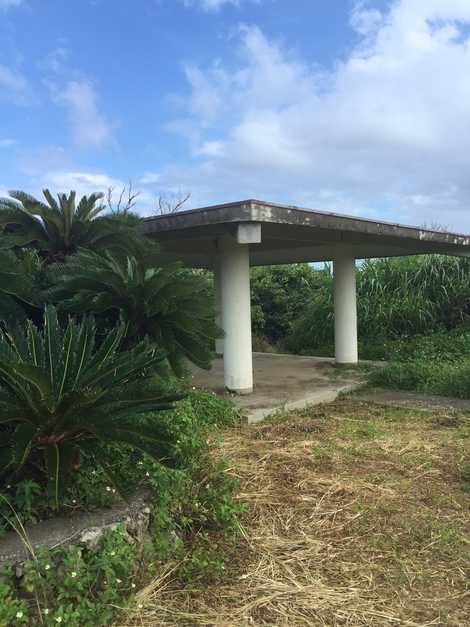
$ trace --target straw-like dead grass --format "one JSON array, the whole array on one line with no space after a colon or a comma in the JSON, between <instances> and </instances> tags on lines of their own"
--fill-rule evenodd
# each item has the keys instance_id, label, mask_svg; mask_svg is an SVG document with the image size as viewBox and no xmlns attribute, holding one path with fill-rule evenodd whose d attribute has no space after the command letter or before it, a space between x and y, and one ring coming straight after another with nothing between
<instances>
[{"instance_id":1,"label":"straw-like dead grass","mask_svg":"<svg viewBox=\"0 0 470 627\"><path fill-rule=\"evenodd\" d=\"M218 584L179 585L177 564L172 566L138 596L143 608L129 618L128 625L211 625L218 626L271 625L350 625L405 626L446 625L456 627L470 624L470 592L465 584L470 564L469 541L469 494L463 470L469 454L470 416L389 408L348 399L251 427L227 432L220 447L213 453L233 460L230 472L240 478L240 498L250 505L242 522L244 531L227 567L227 576Z\"/></svg>"}]
</instances>

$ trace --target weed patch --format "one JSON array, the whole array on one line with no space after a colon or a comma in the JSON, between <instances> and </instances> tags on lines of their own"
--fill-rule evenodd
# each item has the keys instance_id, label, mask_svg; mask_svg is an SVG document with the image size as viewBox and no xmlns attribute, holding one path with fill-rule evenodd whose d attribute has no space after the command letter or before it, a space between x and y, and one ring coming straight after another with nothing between
<instances>
[{"instance_id":1,"label":"weed patch","mask_svg":"<svg viewBox=\"0 0 470 627\"><path fill-rule=\"evenodd\" d=\"M108 532L97 550L78 547L37 550L30 546L31 559L25 564L23 575L18 579L11 568L6 568L0 575L0 625L56 625L60 623L72 627L107 624L119 614L122 608L139 605L135 595L158 573L177 564L182 581L215 582L224 572L226 560L240 531L239 518L245 506L233 496L237 480L219 455L216 460L211 456L209 446L220 426L235 425L239 417L232 404L200 390L192 390L176 409L162 414L162 426L176 444L171 465L161 465L148 456L123 447L114 448L115 466L132 491L144 487L151 495L151 523L147 539L141 543L133 542L128 533L119 528ZM105 474L85 459L62 505L63 513L100 507L119 499ZM28 522L37 522L48 513L43 506L44 497L33 482L26 480L17 485L14 493L8 492L0 496L0 512L4 532L13 527L29 542L23 526Z\"/></svg>"},{"instance_id":2,"label":"weed patch","mask_svg":"<svg viewBox=\"0 0 470 627\"><path fill-rule=\"evenodd\" d=\"M144 606L140 613L130 616L126 625L178 625L182 624L231 625L350 625L379 626L440 624L450 627L467 624L470 613L466 571L470 567L468 501L462 480L467 473L462 449L468 452L469 442L458 435L466 415L457 415L455 424L440 424L440 413L379 406L345 397L335 403L284 415L272 421L226 433L216 452L232 460L230 470L240 481L238 497L249 505L242 517L243 534L235 547L236 556L214 587L197 584L184 587L176 572L172 584L157 578L155 586L140 599Z\"/></svg>"}]
</instances>

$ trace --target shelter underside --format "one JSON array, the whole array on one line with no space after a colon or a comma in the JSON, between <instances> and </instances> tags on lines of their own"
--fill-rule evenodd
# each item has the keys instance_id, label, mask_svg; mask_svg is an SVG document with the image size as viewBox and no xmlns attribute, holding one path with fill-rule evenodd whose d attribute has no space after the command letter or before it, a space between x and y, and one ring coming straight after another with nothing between
<instances>
[{"instance_id":1,"label":"shelter underside","mask_svg":"<svg viewBox=\"0 0 470 627\"><path fill-rule=\"evenodd\" d=\"M159 241L161 261L181 261L191 267L209 268L213 270L218 322L225 336L216 342L216 352L223 357L225 389L242 394L251 394L253 390L252 346L250 300L250 266L303 262L333 261L335 360L337 365L356 364L358 360L356 287L356 259L387 257L431 253L466 256L470 253L470 237L448 232L377 221L252 200L169 214L146 219L141 227L143 232Z\"/></svg>"},{"instance_id":2,"label":"shelter underside","mask_svg":"<svg viewBox=\"0 0 470 627\"><path fill-rule=\"evenodd\" d=\"M465 255L470 251L470 240L468 236L359 218L257 201L244 201L239 203L222 205L150 218L145 221L143 228L146 233L157 238L160 243L162 257L168 261L179 260L191 266L212 268L218 252L220 239L231 235L237 242L249 244L250 266L302 262L313 262L331 260L339 253L347 254L357 259L435 253ZM239 241L239 225L258 225L258 241L252 237L250 241Z\"/></svg>"}]
</instances>

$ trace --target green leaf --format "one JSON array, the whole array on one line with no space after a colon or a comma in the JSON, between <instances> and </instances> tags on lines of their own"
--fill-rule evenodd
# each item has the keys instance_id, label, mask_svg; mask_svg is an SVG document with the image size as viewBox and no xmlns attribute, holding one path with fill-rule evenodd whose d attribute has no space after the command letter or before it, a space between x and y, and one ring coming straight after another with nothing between
<instances>
[{"instance_id":1,"label":"green leaf","mask_svg":"<svg viewBox=\"0 0 470 627\"><path fill-rule=\"evenodd\" d=\"M49 487L54 500L56 509L59 509L59 498L61 475L61 451L58 443L48 445L45 449L44 453L46 464L46 469Z\"/></svg>"},{"instance_id":2,"label":"green leaf","mask_svg":"<svg viewBox=\"0 0 470 627\"><path fill-rule=\"evenodd\" d=\"M30 383L36 388L44 399L52 394L52 390L50 378L43 370L43 369L35 365L21 363L14 366L14 372L18 374L21 378Z\"/></svg>"},{"instance_id":3,"label":"green leaf","mask_svg":"<svg viewBox=\"0 0 470 627\"><path fill-rule=\"evenodd\" d=\"M17 473L22 468L26 461L33 445L34 439L37 433L37 429L34 424L24 423L20 423L17 427L14 433L13 440L13 455L12 457L14 469Z\"/></svg>"}]
</instances>

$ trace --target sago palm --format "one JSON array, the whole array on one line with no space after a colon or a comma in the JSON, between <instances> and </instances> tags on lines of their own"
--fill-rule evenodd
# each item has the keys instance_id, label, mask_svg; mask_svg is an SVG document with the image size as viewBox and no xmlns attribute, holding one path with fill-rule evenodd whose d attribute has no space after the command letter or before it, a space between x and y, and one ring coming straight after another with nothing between
<instances>
[{"instance_id":1,"label":"sago palm","mask_svg":"<svg viewBox=\"0 0 470 627\"><path fill-rule=\"evenodd\" d=\"M0 240L0 248L31 247L37 250L49 261L59 261L72 254L80 247L93 248L113 248L131 250L134 242L141 239L134 229L121 220L115 219L113 215L104 214L106 207L100 203L103 193L95 193L88 196L83 196L77 205L75 192L57 195L57 201L47 188L43 192L46 201L45 203L22 191L9 191L11 198L0 198L0 230L4 232Z\"/></svg>"},{"instance_id":2,"label":"sago palm","mask_svg":"<svg viewBox=\"0 0 470 627\"><path fill-rule=\"evenodd\" d=\"M33 251L23 251L19 256L10 250L0 250L0 323L20 321L24 320L31 309L37 305L38 291L35 286L34 278L36 274L40 272L41 262Z\"/></svg>"},{"instance_id":3,"label":"sago palm","mask_svg":"<svg viewBox=\"0 0 470 627\"><path fill-rule=\"evenodd\" d=\"M57 264L51 268L50 283L54 286L47 296L65 311L77 314L92 313L121 318L127 327L127 344L130 345L147 337L164 350L173 369L179 374L182 356L203 368L210 368L214 340L219 334L215 321L213 296L205 279L175 264L159 266L147 254L143 247L137 255L123 256L106 251L100 254L85 250L68 258L64 264Z\"/></svg>"},{"instance_id":4,"label":"sago palm","mask_svg":"<svg viewBox=\"0 0 470 627\"><path fill-rule=\"evenodd\" d=\"M92 318L85 318L79 323L70 320L64 329L60 327L55 309L50 306L45 309L44 327L41 331L28 321L25 330L0 331L0 475L7 481L20 473L45 479L57 505L61 486L69 473L79 465L81 453L92 455L113 480L112 459L108 444L124 443L162 460L172 449L158 418L158 411L170 408L178 396L162 396L154 376L150 377L149 369L163 359L162 353L144 342L127 351L119 351L125 332L124 325L114 327L99 347L95 341L95 324Z\"/></svg>"}]
</instances>

